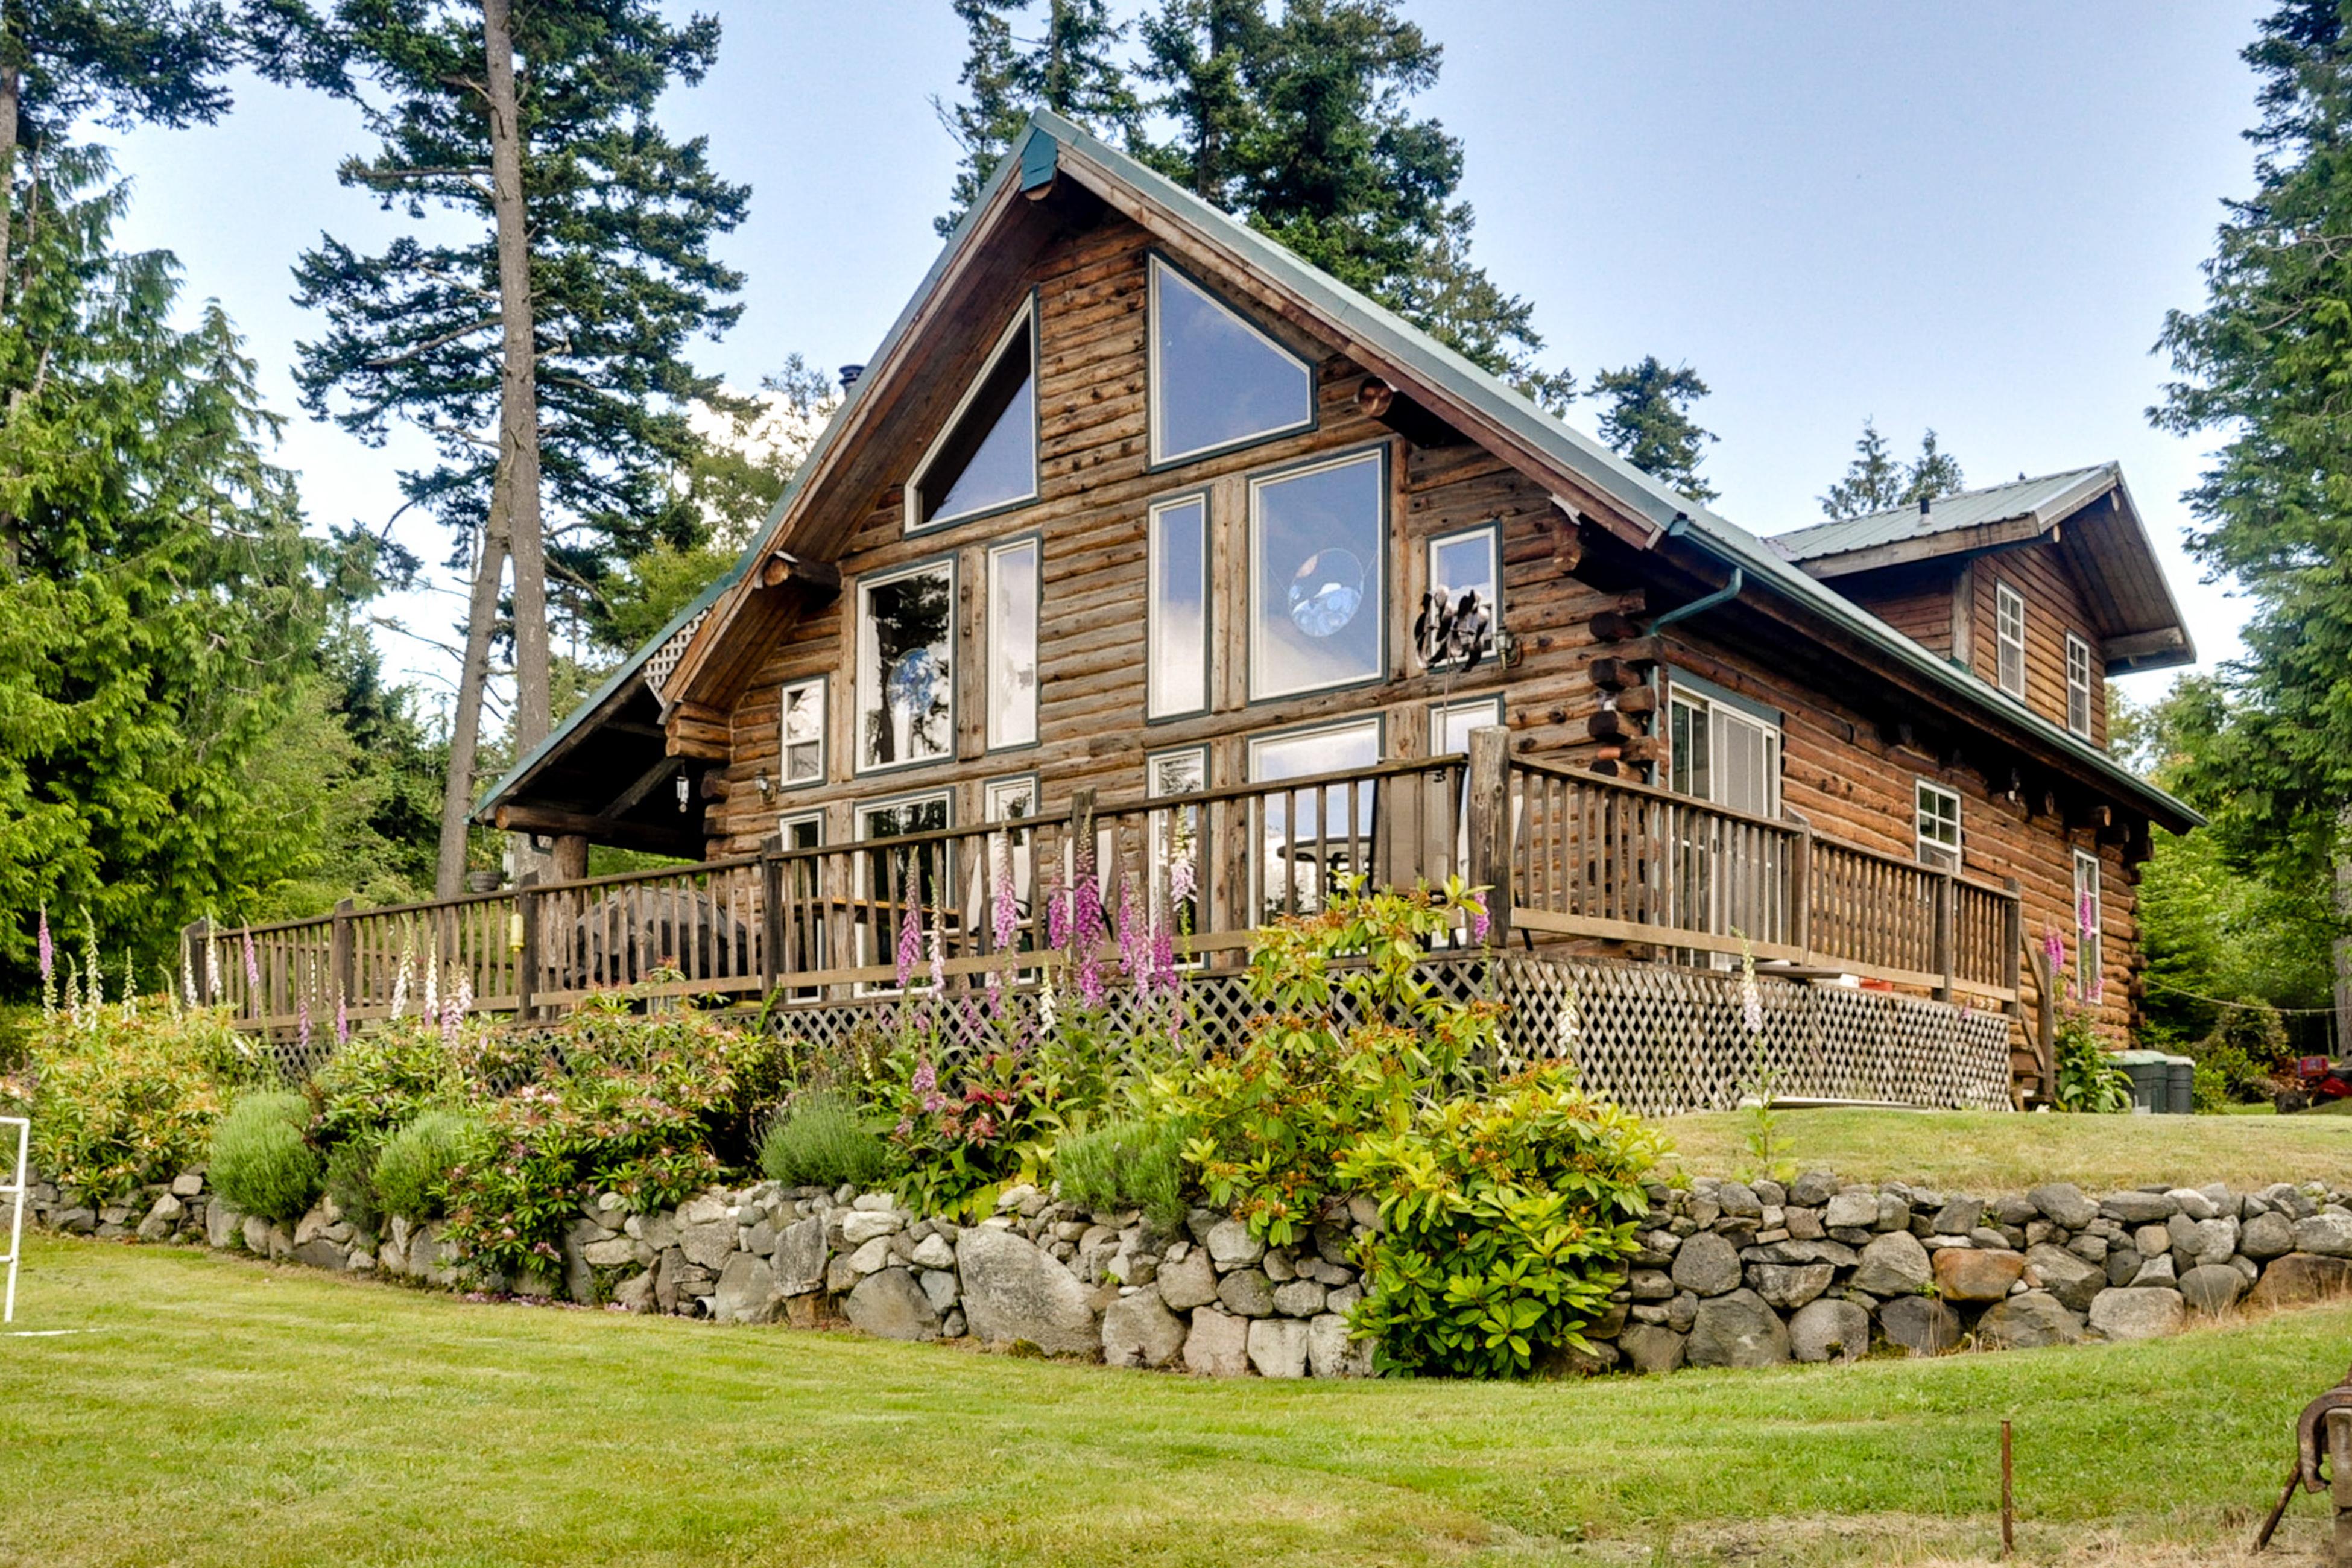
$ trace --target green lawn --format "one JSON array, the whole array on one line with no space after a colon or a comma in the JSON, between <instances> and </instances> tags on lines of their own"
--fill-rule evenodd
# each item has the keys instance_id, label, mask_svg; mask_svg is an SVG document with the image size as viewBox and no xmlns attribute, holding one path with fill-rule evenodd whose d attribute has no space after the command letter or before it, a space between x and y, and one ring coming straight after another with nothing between
<instances>
[{"instance_id":1,"label":"green lawn","mask_svg":"<svg viewBox=\"0 0 2352 1568\"><path fill-rule=\"evenodd\" d=\"M0 1339L0 1562L77 1564L625 1564L1421 1563L1980 1562L1992 1550L1998 1420L2014 1418L2025 1562L2212 1562L2275 1494L2295 1409L2343 1371L2352 1307L2316 1309L2151 1344L1570 1384L1217 1384L816 1334L477 1303L197 1253L38 1238L30 1245L17 1328L89 1330L63 1337ZM2317 1540L2316 1500L2301 1503L2293 1542Z\"/></svg>"},{"instance_id":2,"label":"green lawn","mask_svg":"<svg viewBox=\"0 0 2352 1568\"><path fill-rule=\"evenodd\" d=\"M2218 1180L2242 1187L2312 1179L2352 1188L2352 1129L2342 1118L2301 1116L2098 1116L1859 1110L1808 1110L1779 1112L1775 1135L1783 1148L1773 1163L1800 1170L1826 1169L1855 1181L1897 1179L1991 1194L2053 1180L2071 1181L2093 1191L2158 1182L2200 1185ZM1675 1159L1694 1174L1735 1175L1756 1169L1748 1143L1754 1119L1738 1112L1665 1118L1657 1123L1675 1148Z\"/></svg>"}]
</instances>

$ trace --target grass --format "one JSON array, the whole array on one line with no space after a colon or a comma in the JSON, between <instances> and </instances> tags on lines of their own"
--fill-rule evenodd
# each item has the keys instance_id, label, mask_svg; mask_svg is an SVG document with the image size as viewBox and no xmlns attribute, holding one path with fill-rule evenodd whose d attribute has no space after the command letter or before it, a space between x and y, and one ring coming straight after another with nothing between
<instances>
[{"instance_id":1,"label":"grass","mask_svg":"<svg viewBox=\"0 0 2352 1568\"><path fill-rule=\"evenodd\" d=\"M2200 1185L2220 1180L2242 1188L2282 1181L2322 1180L2340 1188L2352 1186L2352 1139L2334 1118L2201 1116L2091 1116L1836 1109L1778 1112L1775 1165L1829 1170L1855 1182L1893 1179L1985 1193L2018 1191L2044 1181L2069 1180L2094 1191L2159 1183ZM1695 1175L1737 1175L1756 1171L1748 1147L1751 1117L1728 1111L1669 1118L1659 1123L1675 1148L1675 1162Z\"/></svg>"},{"instance_id":2,"label":"grass","mask_svg":"<svg viewBox=\"0 0 2352 1568\"><path fill-rule=\"evenodd\" d=\"M0 1562L80 1564L848 1564L937 1568L1018 1563L1839 1563L1989 1561L1994 1548L1998 1421L2015 1419L2022 1562L2213 1562L2276 1494L2296 1408L2341 1373L2352 1306L2316 1308L2157 1343L1581 1384L1214 1383L820 1334L483 1304L221 1257L41 1237L29 1243L17 1328L88 1331L52 1338L0 1338ZM2319 1541L2318 1503L2304 1501L2289 1545Z\"/></svg>"}]
</instances>

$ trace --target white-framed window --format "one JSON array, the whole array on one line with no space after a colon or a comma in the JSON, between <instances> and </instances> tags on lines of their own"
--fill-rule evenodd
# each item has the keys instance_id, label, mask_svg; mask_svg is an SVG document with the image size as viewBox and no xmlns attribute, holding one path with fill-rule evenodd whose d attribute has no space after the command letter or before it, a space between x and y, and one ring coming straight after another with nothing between
<instances>
[{"instance_id":1,"label":"white-framed window","mask_svg":"<svg viewBox=\"0 0 2352 1568\"><path fill-rule=\"evenodd\" d=\"M1780 812L1781 731L1776 715L1690 683L1687 677L1675 677L1669 688L1669 785L1675 792L1756 816L1777 817Z\"/></svg>"},{"instance_id":2,"label":"white-framed window","mask_svg":"<svg viewBox=\"0 0 2352 1568\"><path fill-rule=\"evenodd\" d=\"M2095 1001L2102 988L2104 903L2100 858L2094 852L2078 848L2074 852L2075 908L2074 913L2077 934L2075 986L2078 1000Z\"/></svg>"},{"instance_id":3,"label":"white-framed window","mask_svg":"<svg viewBox=\"0 0 2352 1568\"><path fill-rule=\"evenodd\" d=\"M1037 414L1034 392L1036 353L1035 306L1032 296L1002 331L982 370L919 463L905 492L907 531L913 532L983 516L1034 500L1037 494Z\"/></svg>"},{"instance_id":4,"label":"white-framed window","mask_svg":"<svg viewBox=\"0 0 2352 1568\"><path fill-rule=\"evenodd\" d=\"M1479 728L1501 725L1504 721L1504 709L1501 695L1430 704L1430 754L1433 757L1468 752L1471 732Z\"/></svg>"},{"instance_id":5,"label":"white-framed window","mask_svg":"<svg viewBox=\"0 0 2352 1568\"><path fill-rule=\"evenodd\" d=\"M1955 791L1925 779L1916 782L1916 854L1919 863L1954 871L1961 869L1963 856L1960 795Z\"/></svg>"},{"instance_id":6,"label":"white-framed window","mask_svg":"<svg viewBox=\"0 0 2352 1568\"><path fill-rule=\"evenodd\" d=\"M1427 586L1415 626L1423 658L1431 669L1476 662L1493 655L1502 618L1499 524L1492 522L1430 538L1427 544ZM1440 643L1439 627L1450 620L1452 635Z\"/></svg>"},{"instance_id":7,"label":"white-framed window","mask_svg":"<svg viewBox=\"0 0 2352 1568\"><path fill-rule=\"evenodd\" d=\"M1250 484L1250 695L1258 700L1376 680L1384 673L1387 486L1385 451L1377 448L1253 479Z\"/></svg>"},{"instance_id":8,"label":"white-framed window","mask_svg":"<svg viewBox=\"0 0 2352 1568\"><path fill-rule=\"evenodd\" d=\"M857 590L855 764L858 773L879 772L950 757L953 750L953 692L955 565L945 557L860 580Z\"/></svg>"},{"instance_id":9,"label":"white-framed window","mask_svg":"<svg viewBox=\"0 0 2352 1568\"><path fill-rule=\"evenodd\" d=\"M1191 934L1200 931L1200 900L1207 872L1206 858L1202 853L1201 812L1198 806L1181 805L1153 810L1149 825L1151 861L1151 911L1156 920L1168 920L1181 933ZM1206 746L1193 746L1150 753L1146 760L1147 796L1157 798L1199 794L1208 788L1209 759ZM1188 867L1192 890L1180 898L1172 894L1171 876L1181 861Z\"/></svg>"},{"instance_id":10,"label":"white-framed window","mask_svg":"<svg viewBox=\"0 0 2352 1568\"><path fill-rule=\"evenodd\" d=\"M2027 696L2027 648L2026 607L2022 595L2005 583L1996 583L1997 679L2000 689L2022 701Z\"/></svg>"},{"instance_id":11,"label":"white-framed window","mask_svg":"<svg viewBox=\"0 0 2352 1568\"><path fill-rule=\"evenodd\" d=\"M2093 687L2091 649L2087 642L2076 634L2070 632L2066 635L2066 713L2068 730L2080 738L2090 739L2093 733Z\"/></svg>"},{"instance_id":12,"label":"white-framed window","mask_svg":"<svg viewBox=\"0 0 2352 1568\"><path fill-rule=\"evenodd\" d=\"M1314 426L1314 369L1307 363L1159 256L1150 259L1149 284L1149 405L1151 463L1160 466Z\"/></svg>"},{"instance_id":13,"label":"white-framed window","mask_svg":"<svg viewBox=\"0 0 2352 1568\"><path fill-rule=\"evenodd\" d=\"M820 675L783 683L780 696L780 785L784 788L804 787L824 783L826 777L825 745L828 679Z\"/></svg>"},{"instance_id":14,"label":"white-framed window","mask_svg":"<svg viewBox=\"0 0 2352 1568\"><path fill-rule=\"evenodd\" d=\"M1147 611L1147 716L1160 718L1202 712L1209 708L1208 677L1210 633L1208 500L1202 493L1160 501L1150 508L1148 519L1149 587Z\"/></svg>"},{"instance_id":15,"label":"white-framed window","mask_svg":"<svg viewBox=\"0 0 2352 1568\"><path fill-rule=\"evenodd\" d=\"M908 921L919 921L926 942L946 911L952 895L947 844L932 841L917 844L877 844L857 854L856 894L864 918L856 922L857 963L861 966L896 963L899 939ZM884 840L944 830L951 826L952 809L950 792L938 791L891 801L860 805L855 816L859 840ZM861 984L860 993L896 990L894 982Z\"/></svg>"},{"instance_id":16,"label":"white-framed window","mask_svg":"<svg viewBox=\"0 0 2352 1568\"><path fill-rule=\"evenodd\" d=\"M1038 776L1034 773L987 781L983 787L984 820L994 823L1034 818L1038 812Z\"/></svg>"},{"instance_id":17,"label":"white-framed window","mask_svg":"<svg viewBox=\"0 0 2352 1568\"><path fill-rule=\"evenodd\" d=\"M779 820L779 836L782 848L786 852L818 848L824 845L825 813L821 809L787 815Z\"/></svg>"},{"instance_id":18,"label":"white-framed window","mask_svg":"<svg viewBox=\"0 0 2352 1568\"><path fill-rule=\"evenodd\" d=\"M992 546L988 552L988 687L987 744L991 750L1034 744L1038 731L1038 670L1041 578L1039 541L1033 537Z\"/></svg>"},{"instance_id":19,"label":"white-framed window","mask_svg":"<svg viewBox=\"0 0 2352 1568\"><path fill-rule=\"evenodd\" d=\"M1316 910L1343 876L1370 871L1375 792L1369 781L1262 797L1254 815L1253 836L1260 850L1254 866L1257 901L1266 915ZM1372 767L1381 762L1383 742L1381 720L1371 717L1252 737L1247 743L1248 777L1255 784Z\"/></svg>"}]
</instances>

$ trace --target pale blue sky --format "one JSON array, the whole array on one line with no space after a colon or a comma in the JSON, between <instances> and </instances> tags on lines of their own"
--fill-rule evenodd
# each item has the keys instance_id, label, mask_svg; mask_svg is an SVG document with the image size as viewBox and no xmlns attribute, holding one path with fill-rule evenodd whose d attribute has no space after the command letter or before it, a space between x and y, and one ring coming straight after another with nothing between
<instances>
[{"instance_id":1,"label":"pale blue sky","mask_svg":"<svg viewBox=\"0 0 2352 1568\"><path fill-rule=\"evenodd\" d=\"M1761 533L1818 521L1817 495L1842 471L1866 414L1906 452L1930 424L1977 483L2116 458L2168 562L2198 644L2209 661L2232 653L2241 610L2220 588L2203 585L2178 543L2204 446L2157 434L2146 423L2165 368L2149 352L2168 306L2194 306L2221 197L2249 184L2252 79L2236 58L2263 7L2242 0L1840 5L1687 0L1673 6L1498 0L1405 0L1404 10L1446 46L1444 78L1423 103L1467 144L1466 195L1479 213L1475 256L1500 283L1534 300L1551 357L1586 377L1648 353L1693 364L1715 389L1699 416L1721 437L1705 464L1727 515ZM742 322L704 362L746 384L797 350L826 368L866 358L937 251L931 231L956 156L927 99L953 89L963 41L946 0L717 0L728 36L705 87L675 94L666 117L677 132L708 132L719 169L754 186L751 218L722 250L748 277ZM192 297L218 297L248 336L314 521L381 520L397 502L389 479L399 454L373 452L299 414L288 372L296 342L319 326L290 303L289 264L322 228L360 242L383 232L371 203L333 184L335 162L362 143L347 108L248 81L221 126L119 137L121 165L138 183L129 238L179 252ZM388 606L420 632L445 637L461 602L411 596ZM446 667L430 648L394 637L384 642L395 668L430 678ZM436 561L446 546L421 527L411 542ZM2150 676L2128 688L2152 696L2169 677Z\"/></svg>"}]
</instances>

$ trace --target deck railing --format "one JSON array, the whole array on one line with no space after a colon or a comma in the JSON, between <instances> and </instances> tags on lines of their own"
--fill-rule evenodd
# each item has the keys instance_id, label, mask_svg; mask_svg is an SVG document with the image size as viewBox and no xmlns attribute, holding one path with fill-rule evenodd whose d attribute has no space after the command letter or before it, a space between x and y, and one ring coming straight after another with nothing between
<instances>
[{"instance_id":1,"label":"deck railing","mask_svg":"<svg viewBox=\"0 0 2352 1568\"><path fill-rule=\"evenodd\" d=\"M1523 929L1561 937L1643 943L1701 955L1751 953L1758 961L1821 969L2005 1005L2017 1001L2021 931L2017 890L1828 837L1804 823L1758 816L1560 763L1488 752L1473 751L1468 779L1475 811L1484 774L1502 776L1490 849L1473 853L1481 879L1510 888L1510 921Z\"/></svg>"},{"instance_id":2,"label":"deck railing","mask_svg":"<svg viewBox=\"0 0 2352 1568\"><path fill-rule=\"evenodd\" d=\"M1442 882L1463 868L1463 758L1459 755L1099 806L1082 790L1067 813L553 883L265 925L191 927L186 935L198 984L257 1028L327 1030L339 1006L353 1023L389 1016L406 972L404 1008L421 1010L428 984L442 1004L464 986L474 1010L530 1014L625 985L648 995L775 996L786 1005L894 989L903 950L925 975L935 962L950 978L998 968L1025 973L1052 961L1052 902L1092 878L1108 929L1129 917L1181 931L1189 959L1214 966L1236 963L1252 930L1276 915L1313 910L1347 877L1393 886Z\"/></svg>"},{"instance_id":3,"label":"deck railing","mask_svg":"<svg viewBox=\"0 0 2352 1568\"><path fill-rule=\"evenodd\" d=\"M891 990L903 955L955 979L997 969L1027 973L1053 960L1053 900L1091 879L1113 927L1122 916L1182 930L1189 959L1213 968L1235 964L1254 929L1276 915L1311 910L1347 877L1400 888L1458 874L1487 889L1495 927L1537 938L1634 943L1713 963L1748 949L1759 962L1829 971L2005 1006L2017 1001L2021 925L2016 890L1829 838L1802 823L1754 816L1558 763L1508 755L1503 731L1477 734L1471 753L1100 806L1082 790L1067 813L702 862L250 927L192 927L187 937L199 984L252 1026L278 1032L388 1016L405 979L407 1009L466 990L474 1010L530 1015L608 990L816 1004Z\"/></svg>"}]
</instances>

